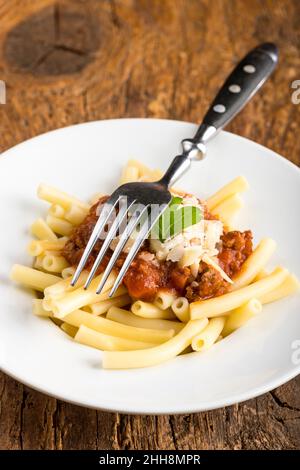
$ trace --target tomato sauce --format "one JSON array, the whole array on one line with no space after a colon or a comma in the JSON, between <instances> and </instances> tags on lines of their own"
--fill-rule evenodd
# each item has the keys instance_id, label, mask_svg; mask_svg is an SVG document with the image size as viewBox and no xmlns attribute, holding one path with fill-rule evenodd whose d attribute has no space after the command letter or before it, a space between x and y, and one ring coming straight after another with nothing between
<instances>
[{"instance_id":1,"label":"tomato sauce","mask_svg":"<svg viewBox=\"0 0 300 470\"><path fill-rule=\"evenodd\" d=\"M124 284L133 298L149 301L153 300L159 289L166 288L177 292L177 294L186 296L191 301L213 297L226 293L229 285L215 269L201 261L198 275L195 280L191 275L189 267L181 268L177 264L170 261L159 262L149 251L149 244L147 239L130 266L123 280ZM236 275L244 262L252 252L252 232L248 230L243 232L237 231L229 231L223 234L218 258L220 265L229 277ZM79 226L75 227L70 237L62 251L62 254L70 264L76 266L80 259L98 218L97 209L99 203L105 203L108 197L104 196L94 205L85 219ZM104 241L98 240L89 258L86 269L90 269L94 262ZM97 274L103 272L112 254L111 248L107 253L98 269ZM127 255L122 253L116 263L116 268L120 269ZM212 218L206 210L205 219Z\"/></svg>"}]
</instances>

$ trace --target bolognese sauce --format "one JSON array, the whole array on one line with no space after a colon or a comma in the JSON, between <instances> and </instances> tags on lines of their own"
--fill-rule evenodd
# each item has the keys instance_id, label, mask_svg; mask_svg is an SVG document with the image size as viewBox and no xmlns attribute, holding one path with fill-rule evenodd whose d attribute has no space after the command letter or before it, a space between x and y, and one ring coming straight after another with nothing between
<instances>
[{"instance_id":1,"label":"bolognese sauce","mask_svg":"<svg viewBox=\"0 0 300 470\"><path fill-rule=\"evenodd\" d=\"M180 268L177 262L163 260L159 261L151 251L148 240L146 240L130 266L123 280L124 285L126 286L131 297L149 301L153 300L158 290L164 288L175 291L177 294L186 296L190 302L213 297L226 293L230 285L215 268L201 261L199 267L197 277L192 276L190 267ZM218 255L219 265L229 277L234 277L239 271L244 262L252 252L252 234L250 230L242 232L236 231L225 231L221 237ZM85 219L79 226L75 227L70 237L62 251L63 255L71 265L77 266L98 219L97 210L99 204L104 204L108 197L105 196L92 206L89 213ZM104 241L98 240L86 264L87 269L91 268ZM105 270L113 251L109 248L97 271L98 275ZM126 253L122 252L116 263L116 269L120 269L126 257ZM207 221L216 219L205 209L204 216Z\"/></svg>"}]
</instances>

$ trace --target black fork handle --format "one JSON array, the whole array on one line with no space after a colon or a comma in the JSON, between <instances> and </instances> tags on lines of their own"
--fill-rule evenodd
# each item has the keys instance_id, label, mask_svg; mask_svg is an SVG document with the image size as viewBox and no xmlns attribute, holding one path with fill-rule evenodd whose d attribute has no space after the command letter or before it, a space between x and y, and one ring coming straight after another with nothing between
<instances>
[{"instance_id":1,"label":"black fork handle","mask_svg":"<svg viewBox=\"0 0 300 470\"><path fill-rule=\"evenodd\" d=\"M212 138L225 126L226 126L260 88L270 75L274 69L278 61L278 50L276 45L271 43L264 43L250 51L239 63L234 69L218 92L195 135L192 139L184 139L182 142L183 151L181 155L176 156L163 177L160 182L167 187L173 184L189 169L192 160L203 160L206 151L205 145L208 140Z\"/></svg>"},{"instance_id":2,"label":"black fork handle","mask_svg":"<svg viewBox=\"0 0 300 470\"><path fill-rule=\"evenodd\" d=\"M260 88L271 74L275 67L278 61L278 50L275 44L269 43L265 43L255 48L244 57L228 77L219 91L206 114L193 140L197 143L200 142L204 143L216 134L221 129L226 126Z\"/></svg>"}]
</instances>

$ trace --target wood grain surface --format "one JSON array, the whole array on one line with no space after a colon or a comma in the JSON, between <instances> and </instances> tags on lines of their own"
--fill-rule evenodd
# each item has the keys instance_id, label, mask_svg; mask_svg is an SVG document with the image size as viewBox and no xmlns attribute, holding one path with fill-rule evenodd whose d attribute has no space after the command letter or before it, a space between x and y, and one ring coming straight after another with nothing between
<instances>
[{"instance_id":1,"label":"wood grain surface","mask_svg":"<svg viewBox=\"0 0 300 470\"><path fill-rule=\"evenodd\" d=\"M25 0L0 0L0 79L5 81L7 88L7 103L0 106L0 152L24 140L55 128L97 119L128 117L158 117L198 122L218 87L235 62L252 47L263 41L275 41L280 48L280 65L261 93L253 99L228 129L273 149L295 163L300 164L300 141L299 136L300 106L292 103L292 81L300 78L300 0L85 0L79 1ZM287 449L300 448L300 410L299 377L274 391L247 402L219 410L191 415L154 417L111 414L87 409L68 404L34 391L1 373L0 378L0 449Z\"/></svg>"}]
</instances>

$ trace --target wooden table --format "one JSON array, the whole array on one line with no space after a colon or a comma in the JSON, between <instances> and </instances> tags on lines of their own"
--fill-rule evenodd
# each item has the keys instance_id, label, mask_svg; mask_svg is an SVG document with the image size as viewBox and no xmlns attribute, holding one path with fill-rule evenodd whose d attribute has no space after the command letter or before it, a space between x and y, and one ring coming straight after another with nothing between
<instances>
[{"instance_id":1,"label":"wooden table","mask_svg":"<svg viewBox=\"0 0 300 470\"><path fill-rule=\"evenodd\" d=\"M7 83L7 105L0 105L1 151L38 134L60 127L91 120L124 117L156 117L198 122L221 82L236 61L252 47L267 40L275 41L280 47L280 66L261 92L246 108L230 127L231 131L247 137L275 150L295 163L300 163L300 142L298 130L300 122L300 105L292 104L292 81L300 78L300 2L296 0L93 0L78 1L26 0L0 0L0 78ZM71 405L38 393L2 374L0 378L0 448L5 449L248 449L284 449L300 447L300 409L299 378L265 395L238 405L210 412L179 416L131 416L100 412Z\"/></svg>"}]
</instances>

